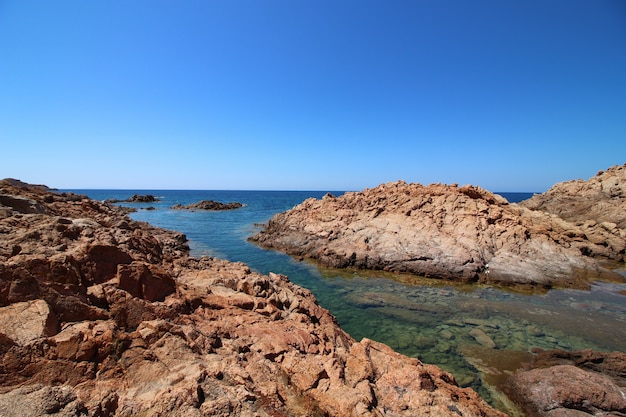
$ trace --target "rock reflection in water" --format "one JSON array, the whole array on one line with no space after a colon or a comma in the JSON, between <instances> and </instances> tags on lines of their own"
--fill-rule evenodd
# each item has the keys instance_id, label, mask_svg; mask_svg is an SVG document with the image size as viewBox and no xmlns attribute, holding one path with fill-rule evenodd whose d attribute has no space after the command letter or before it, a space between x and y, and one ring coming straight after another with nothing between
<instances>
[{"instance_id":1,"label":"rock reflection in water","mask_svg":"<svg viewBox=\"0 0 626 417\"><path fill-rule=\"evenodd\" d=\"M508 375L530 359L532 348L576 350L588 348L607 351L626 351L626 297L619 293L626 288L624 284L600 283L593 285L590 291L568 290L554 290L538 294L524 294L491 287L459 284L386 273L358 272L325 269L321 271L330 290L318 295L321 304L333 311L343 328L358 340L365 337L383 342L402 353L439 366L453 374L460 386L471 386L494 405L516 414L497 388Z\"/></svg>"}]
</instances>

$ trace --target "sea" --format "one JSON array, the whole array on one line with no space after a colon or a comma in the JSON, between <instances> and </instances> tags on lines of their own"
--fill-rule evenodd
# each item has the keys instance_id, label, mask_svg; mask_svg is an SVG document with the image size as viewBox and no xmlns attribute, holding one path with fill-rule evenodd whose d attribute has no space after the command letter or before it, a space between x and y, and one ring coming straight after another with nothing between
<instances>
[{"instance_id":1,"label":"sea","mask_svg":"<svg viewBox=\"0 0 626 417\"><path fill-rule=\"evenodd\" d=\"M336 317L341 327L357 340L367 338L385 343L403 354L440 367L454 375L459 385L473 388L495 407L508 409L498 386L510 373L532 357L531 351L538 349L626 351L626 284L595 282L589 290L553 290L536 293L522 293L487 285L465 285L405 275L376 272L333 270L274 251L261 248L247 239L258 231L274 214L285 211L309 198L320 198L328 192L339 197L343 191L222 191L144 190L61 190L84 194L95 200L125 200L135 194L155 196L159 201L151 203L116 203L137 209L130 215L133 219L184 233L189 240L192 256L210 256L247 264L251 269L264 274L271 272L287 275L291 281L312 291L320 303ZM175 204L187 205L203 200L243 203L243 208L224 211L191 211L170 209ZM530 197L532 193L498 193L514 204ZM476 337L476 328L493 340L495 347L481 344ZM619 271L626 276L626 268Z\"/></svg>"}]
</instances>

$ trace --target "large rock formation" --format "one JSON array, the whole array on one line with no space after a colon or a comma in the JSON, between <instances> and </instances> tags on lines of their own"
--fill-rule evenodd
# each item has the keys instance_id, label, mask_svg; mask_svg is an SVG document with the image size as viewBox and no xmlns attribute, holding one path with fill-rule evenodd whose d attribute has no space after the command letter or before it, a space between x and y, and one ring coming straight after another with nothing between
<instances>
[{"instance_id":1,"label":"large rock formation","mask_svg":"<svg viewBox=\"0 0 626 417\"><path fill-rule=\"evenodd\" d=\"M0 182L0 360L0 416L71 416L383 416L504 416L484 403L473 390L458 388L452 376L440 369L406 357L377 342L366 340L357 343L341 330L332 316L317 304L312 294L278 274L260 275L241 264L210 258L190 259L183 234L161 230L125 217L121 209L74 194L55 194L19 183Z\"/></svg>"},{"instance_id":2,"label":"large rock formation","mask_svg":"<svg viewBox=\"0 0 626 417\"><path fill-rule=\"evenodd\" d=\"M398 181L360 192L350 192L338 197L328 195L320 200L309 199L287 212L275 215L265 228L251 239L265 247L278 249L292 255L315 259L325 266L388 270L453 280L495 282L549 287L553 286L586 287L589 279L604 278L623 279L620 275L610 272L602 266L605 261L623 261L626 245L626 230L606 221L574 224L552 214L509 203L503 198L478 187L434 184L425 186Z\"/></svg>"}]
</instances>

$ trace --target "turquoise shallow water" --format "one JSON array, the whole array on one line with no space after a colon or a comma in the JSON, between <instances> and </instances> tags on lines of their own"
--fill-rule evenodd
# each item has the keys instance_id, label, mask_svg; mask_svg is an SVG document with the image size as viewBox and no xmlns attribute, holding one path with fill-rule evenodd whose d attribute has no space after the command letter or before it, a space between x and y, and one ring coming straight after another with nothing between
<instances>
[{"instance_id":1,"label":"turquoise shallow water","mask_svg":"<svg viewBox=\"0 0 626 417\"><path fill-rule=\"evenodd\" d=\"M461 386L471 386L496 406L504 407L494 386L522 361L528 359L532 348L573 350L585 348L626 351L626 297L618 292L626 290L626 284L596 283L590 291L568 290L553 290L543 294L520 294L492 287L459 285L414 277L373 272L326 270L277 252L262 249L246 240L276 213L287 210L309 197L321 198L327 192L243 191L82 190L73 190L96 199L125 199L134 194L152 194L162 199L158 203L124 204L139 209L130 216L137 220L146 221L156 226L180 231L187 235L194 256L208 255L246 263L253 269L262 273L275 272L285 274L294 282L311 290L322 305L334 314L343 328L357 340L365 337L386 343L400 352L441 367L453 373ZM189 204L206 199L227 202L238 201L245 205L240 209L219 212L179 211L169 209L175 204ZM502 193L511 202L519 201L531 195ZM487 346L490 339L496 347ZM481 333L487 336L487 343Z\"/></svg>"}]
</instances>

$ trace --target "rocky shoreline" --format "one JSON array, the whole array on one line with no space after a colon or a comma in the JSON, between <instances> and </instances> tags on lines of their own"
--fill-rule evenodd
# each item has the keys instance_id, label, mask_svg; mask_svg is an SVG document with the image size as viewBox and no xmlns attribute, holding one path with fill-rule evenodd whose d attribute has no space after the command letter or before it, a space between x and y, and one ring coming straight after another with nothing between
<instances>
[{"instance_id":1,"label":"rocky shoreline","mask_svg":"<svg viewBox=\"0 0 626 417\"><path fill-rule=\"evenodd\" d=\"M624 277L612 271L610 266L624 262L626 251L626 230L623 226L626 209L626 166L617 166L600 173L589 181L578 181L555 186L545 195L536 196L524 204L511 204L502 197L479 187L435 184L426 186L398 181L360 192L350 192L338 197L328 195L321 199L309 199L287 212L275 215L263 229L250 239L265 247L279 250L294 256L312 259L327 267L381 270L452 280L503 284L513 286L588 288L590 281L601 279L623 281ZM567 213L557 208L562 204L568 207ZM589 212L588 207L598 207Z\"/></svg>"},{"instance_id":2,"label":"rocky shoreline","mask_svg":"<svg viewBox=\"0 0 626 417\"><path fill-rule=\"evenodd\" d=\"M191 259L185 236L128 219L126 209L70 193L62 193L12 180L0 181L0 414L4 417L30 415L85 416L405 416L506 416L485 403L472 389L459 387L453 376L439 368L402 355L383 344L366 339L358 343L340 328L331 313L320 307L312 294L280 274L259 275L243 264L211 258ZM510 415L549 416L626 416L626 353L536 351L530 362L507 377L501 386L521 410ZM619 260L621 228L606 215L606 209L590 220L568 220L507 202L477 187L435 186L416 188L432 200L421 206L454 200L467 211L455 225L467 225L468 207L487 207L475 215L487 228L520 212L522 220L508 224L516 237L517 226L527 226L531 239L541 235L533 227L553 228L541 241L556 241L557 225L568 231L560 242L584 261L586 277L600 271L611 276L602 263ZM391 200L399 208L415 186L399 183L378 187L375 192L402 190L401 197L381 199L372 219L385 218ZM614 167L588 181L595 184L610 184L611 204L617 214L624 203L613 175L622 175L625 167ZM470 334L482 350L500 353L479 322ZM561 283L555 277L538 285L580 285L582 281ZM491 265L478 273L481 281L498 270ZM345 207L335 214L338 219L349 217ZM322 201L337 204L338 198L328 195ZM571 233L573 225L584 232L584 237ZM596 192L599 187L584 184L582 188ZM371 207L359 200L360 206L367 213ZM312 199L295 208L316 203ZM441 191L439 201L433 190ZM613 239L602 244L601 237Z\"/></svg>"},{"instance_id":3,"label":"rocky shoreline","mask_svg":"<svg viewBox=\"0 0 626 417\"><path fill-rule=\"evenodd\" d=\"M189 258L185 236L131 220L121 208L69 193L60 193L14 181L1 181L0 192L0 413L3 417L28 415L87 416L378 416L382 415L505 416L489 406L471 389L458 387L451 375L438 368L398 354L385 345L365 339L358 343L340 329L332 315L318 305L312 293L291 283L286 276L271 274L267 277L253 272L245 265L212 258Z\"/></svg>"}]
</instances>

